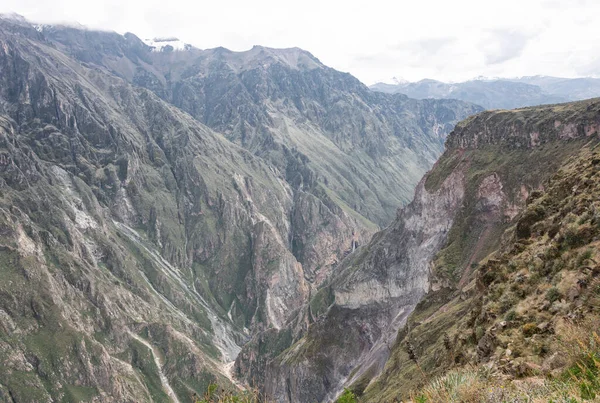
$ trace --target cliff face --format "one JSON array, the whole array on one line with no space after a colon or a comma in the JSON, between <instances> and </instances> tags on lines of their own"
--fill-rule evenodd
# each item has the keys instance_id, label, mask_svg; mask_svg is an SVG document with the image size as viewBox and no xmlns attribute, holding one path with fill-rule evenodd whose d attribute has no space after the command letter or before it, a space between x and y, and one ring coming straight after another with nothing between
<instances>
[{"instance_id":1,"label":"cliff face","mask_svg":"<svg viewBox=\"0 0 600 403\"><path fill-rule=\"evenodd\" d=\"M119 78L83 66L52 47L30 25L1 21L0 34L2 181L2 263L3 281L0 301L2 316L2 397L16 401L49 401L97 396L101 400L167 400L172 393L185 401L194 390L200 393L211 379L228 385L226 363L234 359L244 338L244 326L260 315L263 326L276 326L282 314L267 314L274 308L289 313L305 299L306 283L290 250L281 248L274 261L264 262L251 247L252 242L275 243L287 238L287 218L293 209L289 187L271 167L144 89L131 86ZM278 278L283 278L289 286L281 287Z\"/></svg>"},{"instance_id":2,"label":"cliff face","mask_svg":"<svg viewBox=\"0 0 600 403\"><path fill-rule=\"evenodd\" d=\"M593 178L597 170L593 162L599 133L600 107L598 99L570 104L484 113L460 124L448 138L446 152L425 179L425 188L436 189L444 178L453 175L457 169L466 173L466 189L463 207L457 214L444 246L432 262L432 289L417 306L398 335L383 373L367 387L362 400L377 402L406 398L427 383L419 374L424 370L430 380L452 368L486 365L504 373L504 380L537 374L557 375L567 363L566 359L559 363L557 357L566 353L559 341L571 319L596 316L598 304L591 289L575 285L579 278L586 285L591 274L583 270L581 257L598 240L598 235L586 225L595 215ZM573 244L569 239L568 232L585 234ZM554 287L558 296L555 300L547 294ZM409 357L407 345L413 349L413 359ZM356 390L364 390L364 385L354 384ZM464 163L469 167L465 172L461 167Z\"/></svg>"},{"instance_id":3,"label":"cliff face","mask_svg":"<svg viewBox=\"0 0 600 403\"><path fill-rule=\"evenodd\" d=\"M268 366L265 377L265 393L276 401L284 402L303 401L327 401L335 398L342 386L376 374L383 368L398 330L405 322L407 317L429 288L429 263L444 241L457 209L461 206L464 195L464 174L458 170L447 179L437 191L431 193L425 190L423 183L418 186L415 198L399 215L394 224L376 235L370 243L354 255L347 258L327 289L334 301L326 313L320 317L310 326L306 335L281 354Z\"/></svg>"}]
</instances>

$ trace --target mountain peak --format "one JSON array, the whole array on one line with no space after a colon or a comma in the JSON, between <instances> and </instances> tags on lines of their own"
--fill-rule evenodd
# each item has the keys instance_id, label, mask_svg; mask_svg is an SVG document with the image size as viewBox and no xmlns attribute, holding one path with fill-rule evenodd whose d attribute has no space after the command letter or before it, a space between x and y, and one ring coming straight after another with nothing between
<instances>
[{"instance_id":1,"label":"mountain peak","mask_svg":"<svg viewBox=\"0 0 600 403\"><path fill-rule=\"evenodd\" d=\"M0 19L2 19L14 21L18 22L27 23L27 19L23 16L14 12L9 12L5 13L0 13Z\"/></svg>"},{"instance_id":2,"label":"mountain peak","mask_svg":"<svg viewBox=\"0 0 600 403\"><path fill-rule=\"evenodd\" d=\"M272 48L259 45L254 45L251 49L244 51L234 51L221 47L208 50L212 57L219 58L235 71L251 70L257 68L265 68L277 64L281 64L289 68L306 71L324 67L324 65L314 56L309 52L297 47L289 48Z\"/></svg>"}]
</instances>

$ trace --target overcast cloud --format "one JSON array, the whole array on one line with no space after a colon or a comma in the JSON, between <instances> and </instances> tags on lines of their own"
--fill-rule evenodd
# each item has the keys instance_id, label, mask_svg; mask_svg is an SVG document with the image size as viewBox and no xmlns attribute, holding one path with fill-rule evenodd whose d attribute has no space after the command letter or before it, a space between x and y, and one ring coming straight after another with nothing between
<instances>
[{"instance_id":1,"label":"overcast cloud","mask_svg":"<svg viewBox=\"0 0 600 403\"><path fill-rule=\"evenodd\" d=\"M174 36L199 48L226 47L233 50L246 50L256 44L273 47L300 47L311 52L324 63L339 70L350 72L368 84L397 77L412 80L431 78L447 81L463 81L477 76L508 77L539 74L571 77L584 76L600 76L600 0L431 0L405 1L377 0L363 1L301 0L292 2L283 0L222 0L218 1L148 0L101 0L93 1L71 0L0 0L0 11L18 13L33 21L48 22L78 22L89 27L116 31L121 33L132 32L141 37Z\"/></svg>"}]
</instances>

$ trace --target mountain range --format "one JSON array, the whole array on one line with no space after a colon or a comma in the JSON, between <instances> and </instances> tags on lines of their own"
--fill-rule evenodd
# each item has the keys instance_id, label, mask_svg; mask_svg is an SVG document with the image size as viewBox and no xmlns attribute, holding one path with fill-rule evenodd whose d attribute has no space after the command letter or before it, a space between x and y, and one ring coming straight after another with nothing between
<instances>
[{"instance_id":1,"label":"mountain range","mask_svg":"<svg viewBox=\"0 0 600 403\"><path fill-rule=\"evenodd\" d=\"M600 79L594 78L563 78L544 76L529 76L517 78L480 79L456 83L447 83L430 79L426 79L416 82L409 82L399 81L393 84L378 83L369 87L373 90L386 93L400 93L416 99L457 99L474 103L488 109L512 109L522 107L581 100L600 96Z\"/></svg>"}]
</instances>

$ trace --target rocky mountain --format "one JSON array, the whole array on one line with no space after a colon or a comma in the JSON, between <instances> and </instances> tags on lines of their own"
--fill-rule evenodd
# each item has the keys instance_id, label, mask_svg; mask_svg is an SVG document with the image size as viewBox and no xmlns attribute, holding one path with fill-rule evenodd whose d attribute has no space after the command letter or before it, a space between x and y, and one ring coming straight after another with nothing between
<instances>
[{"instance_id":1,"label":"rocky mountain","mask_svg":"<svg viewBox=\"0 0 600 403\"><path fill-rule=\"evenodd\" d=\"M587 99L600 96L600 79L592 78L577 78L573 79L542 76L532 76L512 79L489 79L473 80L457 83L448 83L427 79L416 82L401 82L394 84L378 83L371 86L371 90L387 93L401 93L415 99L457 99L475 103L487 109L510 109L522 107Z\"/></svg>"},{"instance_id":2,"label":"rocky mountain","mask_svg":"<svg viewBox=\"0 0 600 403\"><path fill-rule=\"evenodd\" d=\"M304 313L312 323L307 331L297 336L291 327L245 345L236 363L238 376L248 375L264 383L265 394L277 402L328 401L347 387L367 402L401 401L426 381L454 366L479 365L486 362L517 377L524 367L537 368L555 365L543 361L561 352L554 335L541 357L537 349L542 341L529 338L555 325L559 317L598 311L594 294L581 293L579 280L590 283L595 269L581 269L582 262L595 256L589 251L598 239L595 223L595 177L600 118L600 103L597 99L570 104L482 113L460 123L447 139L445 153L417 187L414 200L400 212L393 224L373 237L372 241L345 259L329 283L313 296ZM505 359L502 348L514 351L519 343L519 360ZM553 285L560 297L546 304L544 297ZM277 345L278 350L265 350L265 345ZM501 321L508 314L511 326Z\"/></svg>"},{"instance_id":3,"label":"rocky mountain","mask_svg":"<svg viewBox=\"0 0 600 403\"><path fill-rule=\"evenodd\" d=\"M338 273L338 263L369 238L411 194L416 183L439 154L444 139L455 123L481 108L457 100L413 100L404 96L373 93L352 76L329 69L305 51L256 48L239 54L222 49L203 51L185 45L181 51L172 46L152 47L130 34L91 31L80 28L34 25L24 20L4 17L0 19L0 209L1 240L0 267L4 281L0 285L0 400L17 402L38 401L186 401L215 381L227 388L237 387L229 368L243 345L277 335L297 338L326 307L332 285L346 277ZM266 345L271 355L286 343ZM415 291L410 303L416 303L421 291Z\"/></svg>"},{"instance_id":4,"label":"rocky mountain","mask_svg":"<svg viewBox=\"0 0 600 403\"><path fill-rule=\"evenodd\" d=\"M45 37L62 50L81 61L118 75L133 84L147 88L208 126L223 134L230 140L269 161L288 176L287 180L309 191L318 182L326 186L328 192L365 218L380 226L387 225L393 217L397 206L408 202L418 181L443 150L443 140L458 120L477 111L477 107L463 103L427 100L419 101L400 96L390 96L374 93L352 76L327 67L309 53L300 49L273 49L257 46L246 52L233 52L223 48L199 50L153 52L133 34L94 33L63 27L48 27L43 30ZM95 49L104 49L99 55Z\"/></svg>"}]
</instances>

